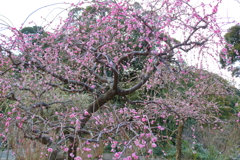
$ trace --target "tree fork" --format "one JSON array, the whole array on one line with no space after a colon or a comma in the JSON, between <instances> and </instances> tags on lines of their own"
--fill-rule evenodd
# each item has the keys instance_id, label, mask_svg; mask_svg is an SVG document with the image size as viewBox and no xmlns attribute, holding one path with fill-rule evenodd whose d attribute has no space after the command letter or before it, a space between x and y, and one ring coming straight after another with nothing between
<instances>
[{"instance_id":1,"label":"tree fork","mask_svg":"<svg viewBox=\"0 0 240 160\"><path fill-rule=\"evenodd\" d=\"M90 118L91 118L92 114L99 110L105 103L114 98L115 95L117 95L117 91L112 89L110 89L110 90L105 93L105 94L101 96L94 102L89 105L87 111L88 113L83 115L84 117L81 121L81 128L85 128L84 127Z\"/></svg>"}]
</instances>

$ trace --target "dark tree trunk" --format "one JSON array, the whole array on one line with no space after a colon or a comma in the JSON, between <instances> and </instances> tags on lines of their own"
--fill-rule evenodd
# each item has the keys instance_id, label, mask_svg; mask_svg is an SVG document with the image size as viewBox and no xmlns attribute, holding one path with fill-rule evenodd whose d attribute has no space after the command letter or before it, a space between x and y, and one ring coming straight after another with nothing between
<instances>
[{"instance_id":1,"label":"dark tree trunk","mask_svg":"<svg viewBox=\"0 0 240 160\"><path fill-rule=\"evenodd\" d=\"M77 149L78 145L76 141L75 143L75 140L71 140L71 143L69 145L68 156L68 160L74 160L74 157L78 156L77 155ZM72 155L74 156L71 156Z\"/></svg>"},{"instance_id":2,"label":"dark tree trunk","mask_svg":"<svg viewBox=\"0 0 240 160\"><path fill-rule=\"evenodd\" d=\"M176 139L176 160L181 160L182 152L182 137L184 126L184 122L180 121L179 120L179 124L177 130L178 133Z\"/></svg>"}]
</instances>

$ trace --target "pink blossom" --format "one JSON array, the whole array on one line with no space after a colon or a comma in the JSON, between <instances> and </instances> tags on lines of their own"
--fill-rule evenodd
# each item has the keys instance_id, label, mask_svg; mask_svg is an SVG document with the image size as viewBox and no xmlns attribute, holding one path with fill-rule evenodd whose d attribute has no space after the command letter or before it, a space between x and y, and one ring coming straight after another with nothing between
<instances>
[{"instance_id":1,"label":"pink blossom","mask_svg":"<svg viewBox=\"0 0 240 160\"><path fill-rule=\"evenodd\" d=\"M155 121L153 120L149 123L154 124Z\"/></svg>"},{"instance_id":2,"label":"pink blossom","mask_svg":"<svg viewBox=\"0 0 240 160\"><path fill-rule=\"evenodd\" d=\"M7 127L11 124L10 123L8 120L5 124L6 128Z\"/></svg>"},{"instance_id":3,"label":"pink blossom","mask_svg":"<svg viewBox=\"0 0 240 160\"><path fill-rule=\"evenodd\" d=\"M152 63L154 61L152 59L148 59L149 63Z\"/></svg>"},{"instance_id":4,"label":"pink blossom","mask_svg":"<svg viewBox=\"0 0 240 160\"><path fill-rule=\"evenodd\" d=\"M69 154L71 155L69 156L74 157L74 154L72 153Z\"/></svg>"},{"instance_id":5,"label":"pink blossom","mask_svg":"<svg viewBox=\"0 0 240 160\"><path fill-rule=\"evenodd\" d=\"M93 144L94 149L95 148L99 147L99 144Z\"/></svg>"},{"instance_id":6,"label":"pink blossom","mask_svg":"<svg viewBox=\"0 0 240 160\"><path fill-rule=\"evenodd\" d=\"M75 160L82 160L82 158L78 156L73 159Z\"/></svg>"},{"instance_id":7,"label":"pink blossom","mask_svg":"<svg viewBox=\"0 0 240 160\"><path fill-rule=\"evenodd\" d=\"M136 119L140 118L140 116L134 116L135 120Z\"/></svg>"},{"instance_id":8,"label":"pink blossom","mask_svg":"<svg viewBox=\"0 0 240 160\"><path fill-rule=\"evenodd\" d=\"M68 152L69 148L64 148L64 152Z\"/></svg>"},{"instance_id":9,"label":"pink blossom","mask_svg":"<svg viewBox=\"0 0 240 160\"><path fill-rule=\"evenodd\" d=\"M138 157L135 152L133 153L132 154L133 159L138 159Z\"/></svg>"},{"instance_id":10,"label":"pink blossom","mask_svg":"<svg viewBox=\"0 0 240 160\"><path fill-rule=\"evenodd\" d=\"M141 145L140 143L139 148L144 148L146 146L142 144Z\"/></svg>"},{"instance_id":11,"label":"pink blossom","mask_svg":"<svg viewBox=\"0 0 240 160\"><path fill-rule=\"evenodd\" d=\"M218 34L222 32L219 30L214 30L214 33Z\"/></svg>"},{"instance_id":12,"label":"pink blossom","mask_svg":"<svg viewBox=\"0 0 240 160\"><path fill-rule=\"evenodd\" d=\"M142 120L142 122L148 121L147 120L147 119L143 117L141 120Z\"/></svg>"},{"instance_id":13,"label":"pink blossom","mask_svg":"<svg viewBox=\"0 0 240 160\"><path fill-rule=\"evenodd\" d=\"M70 115L70 118L72 118L76 116L74 112L73 114Z\"/></svg>"},{"instance_id":14,"label":"pink blossom","mask_svg":"<svg viewBox=\"0 0 240 160\"><path fill-rule=\"evenodd\" d=\"M161 118L166 118L166 116L164 115L160 115Z\"/></svg>"},{"instance_id":15,"label":"pink blossom","mask_svg":"<svg viewBox=\"0 0 240 160\"><path fill-rule=\"evenodd\" d=\"M223 48L222 51L223 53L227 53L227 49L225 48Z\"/></svg>"},{"instance_id":16,"label":"pink blossom","mask_svg":"<svg viewBox=\"0 0 240 160\"><path fill-rule=\"evenodd\" d=\"M148 153L151 154L153 153L151 148L150 150L149 148Z\"/></svg>"},{"instance_id":17,"label":"pink blossom","mask_svg":"<svg viewBox=\"0 0 240 160\"><path fill-rule=\"evenodd\" d=\"M147 133L146 136L148 139L151 135L151 133Z\"/></svg>"},{"instance_id":18,"label":"pink blossom","mask_svg":"<svg viewBox=\"0 0 240 160\"><path fill-rule=\"evenodd\" d=\"M132 159L129 155L127 158L123 158L123 160L132 160Z\"/></svg>"},{"instance_id":19,"label":"pink blossom","mask_svg":"<svg viewBox=\"0 0 240 160\"><path fill-rule=\"evenodd\" d=\"M218 8L217 4L213 9L212 12L215 13L218 11L218 10L217 6Z\"/></svg>"},{"instance_id":20,"label":"pink blossom","mask_svg":"<svg viewBox=\"0 0 240 160\"><path fill-rule=\"evenodd\" d=\"M165 127L159 126L158 125L158 129L161 130L165 130Z\"/></svg>"},{"instance_id":21,"label":"pink blossom","mask_svg":"<svg viewBox=\"0 0 240 160\"><path fill-rule=\"evenodd\" d=\"M153 137L152 140L152 142L156 142L157 141L157 137Z\"/></svg>"},{"instance_id":22,"label":"pink blossom","mask_svg":"<svg viewBox=\"0 0 240 160\"><path fill-rule=\"evenodd\" d=\"M90 158L92 157L92 154L88 154L87 157Z\"/></svg>"},{"instance_id":23,"label":"pink blossom","mask_svg":"<svg viewBox=\"0 0 240 160\"><path fill-rule=\"evenodd\" d=\"M85 109L84 114L85 115L90 115Z\"/></svg>"},{"instance_id":24,"label":"pink blossom","mask_svg":"<svg viewBox=\"0 0 240 160\"><path fill-rule=\"evenodd\" d=\"M91 151L91 148L85 148L84 146L83 150L88 152Z\"/></svg>"},{"instance_id":25,"label":"pink blossom","mask_svg":"<svg viewBox=\"0 0 240 160\"><path fill-rule=\"evenodd\" d=\"M125 113L124 112L122 108L119 110L120 115L121 114Z\"/></svg>"},{"instance_id":26,"label":"pink blossom","mask_svg":"<svg viewBox=\"0 0 240 160\"><path fill-rule=\"evenodd\" d=\"M47 152L52 152L54 150L51 148L46 149L49 151Z\"/></svg>"},{"instance_id":27,"label":"pink blossom","mask_svg":"<svg viewBox=\"0 0 240 160\"><path fill-rule=\"evenodd\" d=\"M145 133L141 133L140 136L140 137L144 137L145 135Z\"/></svg>"},{"instance_id":28,"label":"pink blossom","mask_svg":"<svg viewBox=\"0 0 240 160\"><path fill-rule=\"evenodd\" d=\"M136 146L139 146L140 144L139 140L137 138L134 142Z\"/></svg>"},{"instance_id":29,"label":"pink blossom","mask_svg":"<svg viewBox=\"0 0 240 160\"><path fill-rule=\"evenodd\" d=\"M121 152L118 152L114 154L114 157L118 159L120 158L121 154Z\"/></svg>"},{"instance_id":30,"label":"pink blossom","mask_svg":"<svg viewBox=\"0 0 240 160\"><path fill-rule=\"evenodd\" d=\"M238 117L240 117L240 112L238 112Z\"/></svg>"},{"instance_id":31,"label":"pink blossom","mask_svg":"<svg viewBox=\"0 0 240 160\"><path fill-rule=\"evenodd\" d=\"M152 143L152 147L155 148L157 145L154 143Z\"/></svg>"},{"instance_id":32,"label":"pink blossom","mask_svg":"<svg viewBox=\"0 0 240 160\"><path fill-rule=\"evenodd\" d=\"M116 144L111 144L111 148L115 148L116 146Z\"/></svg>"}]
</instances>

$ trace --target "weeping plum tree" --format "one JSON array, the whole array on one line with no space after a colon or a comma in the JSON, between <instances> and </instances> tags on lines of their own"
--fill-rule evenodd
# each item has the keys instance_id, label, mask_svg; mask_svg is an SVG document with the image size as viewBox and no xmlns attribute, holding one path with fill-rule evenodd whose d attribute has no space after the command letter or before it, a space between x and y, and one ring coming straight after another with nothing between
<instances>
[{"instance_id":1,"label":"weeping plum tree","mask_svg":"<svg viewBox=\"0 0 240 160\"><path fill-rule=\"evenodd\" d=\"M0 42L1 90L1 101L8 101L7 109L0 116L1 122L4 130L1 136L6 140L12 135L23 135L15 140L19 146L24 139L30 139L42 144L47 153L40 156L49 159L77 159L88 159L103 155L97 155L96 148L102 148L110 143L115 159L122 159L123 155L127 155L127 159L137 159L140 153L149 157L153 154L152 149L163 141L164 133L158 133L168 128L163 127L164 121L156 123L157 119L173 116L182 125L187 118L194 118L204 123L213 123L218 121L216 104L205 99L213 87L204 81L204 74L201 81L192 81L200 88L193 87L184 91L184 96L179 93L180 85L179 75L190 72L183 71L177 60L182 60L182 55L218 55L217 50L223 42L215 16L219 2L208 4L202 4L196 7L191 5L189 0L153 0L146 3L135 3L131 1L105 1L81 2L77 4L73 4L67 19L61 22L57 28L43 36L41 34L31 33L26 34L15 28L8 27L14 33L12 37L1 36ZM176 82L167 96L159 93L162 87ZM214 86L214 94L223 93L227 90L219 84ZM181 152L179 152L177 158L181 160Z\"/></svg>"}]
</instances>

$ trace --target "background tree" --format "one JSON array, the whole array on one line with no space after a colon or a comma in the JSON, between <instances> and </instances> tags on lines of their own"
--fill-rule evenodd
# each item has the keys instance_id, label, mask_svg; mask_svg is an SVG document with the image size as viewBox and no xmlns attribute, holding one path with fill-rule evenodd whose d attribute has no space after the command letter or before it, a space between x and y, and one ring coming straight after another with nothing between
<instances>
[{"instance_id":1,"label":"background tree","mask_svg":"<svg viewBox=\"0 0 240 160\"><path fill-rule=\"evenodd\" d=\"M234 66L233 73L232 71L233 75L234 75L238 77L239 75L239 68L237 62L239 61L240 43L240 27L237 23L237 25L233 26L232 27L228 29L228 31L224 36L225 39L228 44L228 45L224 46L226 47L222 50L222 53L220 57L220 61L222 65L222 67L233 66ZM235 64L237 65L234 65Z\"/></svg>"},{"instance_id":2,"label":"background tree","mask_svg":"<svg viewBox=\"0 0 240 160\"><path fill-rule=\"evenodd\" d=\"M187 123L194 121L197 124L203 125L206 124L217 124L222 122L219 117L221 113L217 98L220 97L225 97L229 95L233 95L233 87L227 83L224 79L212 73L210 73L201 69L197 69L193 67L181 66L182 70L180 75L175 75L170 73L166 73L157 78L163 82L160 88L156 87L152 87L155 89L155 101L157 101L169 109L162 111L157 112L155 107L155 113L161 115L166 118L160 120L159 118L157 121L168 129L169 135L174 135L173 140L175 141L176 149L176 159L181 159L182 153L182 149L183 133ZM151 113L151 107L148 107ZM156 83L151 83L151 79L150 81L151 85ZM183 158L187 158L186 154ZM175 76L171 78L171 76ZM165 124L163 123L165 120Z\"/></svg>"},{"instance_id":3,"label":"background tree","mask_svg":"<svg viewBox=\"0 0 240 160\"><path fill-rule=\"evenodd\" d=\"M198 107L190 115L205 121L219 118L211 114L217 109L214 103L196 95L201 94L208 84L203 82L199 92L193 88L183 91L187 97L182 98L179 94L179 73L183 74L176 57L181 57L182 53L191 54L199 51L198 54L211 53L219 44L215 44L216 37L222 40L219 34L219 30L215 17L218 5L213 5L212 11L199 13L205 6L192 7L187 0L174 1L150 1L146 4L142 3L141 7L127 1L120 2L112 1L101 1L85 2L90 6L83 10L85 3L74 5L67 19L52 32L44 36L40 34L26 34L14 28L10 28L14 35L7 40L2 37L0 43L0 65L8 64L7 68L0 72L1 100L11 100L9 112L0 116L5 130L2 136L8 139L9 133L16 134L16 130L23 135L21 139L30 139L43 144L48 153L46 159L66 159L70 160L77 159L88 159L99 155L90 154L97 147L110 144L113 149L115 159L121 159L124 153L128 153L129 158L137 159L139 154L151 156L157 141L161 142L161 138L154 129L164 130L161 126L164 121L160 121L158 126L151 126L161 115L169 117L178 117L179 124L187 117L188 111L194 109L194 105ZM159 88L171 81L175 83L164 98L157 94ZM139 91L139 95L134 100L128 97ZM178 33L182 35L181 40L176 41L174 36ZM126 70L135 71L134 75L126 75ZM217 89L226 91L220 85L216 85ZM121 105L117 105L121 99L125 100ZM213 107L213 109L204 110L208 107ZM131 104L137 104L134 109ZM182 159L179 153L177 159ZM172 136L166 136L169 140ZM191 105L190 99L194 100Z\"/></svg>"},{"instance_id":4,"label":"background tree","mask_svg":"<svg viewBox=\"0 0 240 160\"><path fill-rule=\"evenodd\" d=\"M44 32L44 31L43 27L39 26L35 26L31 27L25 27L19 31L25 34L43 34Z\"/></svg>"}]
</instances>

